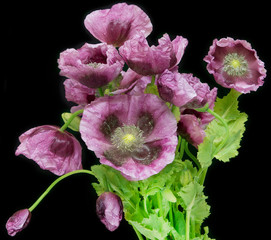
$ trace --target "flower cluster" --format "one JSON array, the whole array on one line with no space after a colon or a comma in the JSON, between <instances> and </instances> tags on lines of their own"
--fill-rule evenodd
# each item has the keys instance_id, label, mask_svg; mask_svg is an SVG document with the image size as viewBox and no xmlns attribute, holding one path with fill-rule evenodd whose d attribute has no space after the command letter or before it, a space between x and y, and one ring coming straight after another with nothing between
<instances>
[{"instance_id":1,"label":"flower cluster","mask_svg":"<svg viewBox=\"0 0 271 240\"><path fill-rule=\"evenodd\" d=\"M69 128L79 132L88 149L93 151L102 164L115 169L127 180L133 182L147 179L159 173L176 159L182 159L184 143L193 145L196 150L206 149L204 140L218 150L211 149L205 156L215 156L228 139L229 131L225 122L219 115L213 112L217 98L217 88L210 89L209 85L192 74L179 71L178 67L189 41L180 35L171 40L168 34L163 35L156 46L149 46L147 38L152 31L152 23L146 13L137 6L119 2L108 9L93 11L84 20L85 28L102 43L95 44L86 43L78 49L71 48L60 53L58 64L61 76L68 78L64 81L65 95L67 100L75 103L62 127L47 125L32 128L20 136L20 144L16 151L16 155L23 155L35 161L40 167L64 178L74 173L94 173L82 169L81 156L82 149L77 139L65 129ZM232 88L241 93L255 91L261 86L266 75L264 64L258 57L256 52L247 41L229 38L215 39L207 55L204 59L207 63L207 70L212 74L217 83L226 88ZM202 191L203 174L205 169L200 169L198 177L192 165L182 161L181 185L175 185L173 189L186 188L174 194L168 187L165 197L170 202L176 202L176 195L184 199L179 202L184 210L188 212L185 196L186 191L193 189L198 194L193 197L205 207L205 199ZM98 197L96 206L98 217L111 232L118 228L122 217L123 205L120 197L113 193L109 187ZM14 235L28 225L31 214L36 205L33 207L16 212L8 221L6 226L10 235ZM215 117L219 118L226 127L226 140L210 138L207 128ZM144 211L148 213L147 204L161 205L160 200L149 201L148 196L155 195L148 193L144 201ZM199 160L192 157L199 169L208 164L209 159ZM171 235L176 237L176 231L171 229ZM192 181L193 177L200 179L199 182ZM176 212L176 217L184 215ZM136 208L142 206L137 202ZM187 149L187 155L192 155ZM187 232L185 238L190 238Z\"/></svg>"}]
</instances>

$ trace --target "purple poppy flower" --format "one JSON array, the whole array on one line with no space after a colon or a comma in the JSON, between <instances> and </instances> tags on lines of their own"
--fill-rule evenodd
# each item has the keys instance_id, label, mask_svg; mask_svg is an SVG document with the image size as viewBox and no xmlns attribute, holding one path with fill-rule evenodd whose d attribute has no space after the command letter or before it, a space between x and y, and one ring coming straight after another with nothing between
<instances>
[{"instance_id":1,"label":"purple poppy flower","mask_svg":"<svg viewBox=\"0 0 271 240\"><path fill-rule=\"evenodd\" d=\"M104 43L98 44L90 44L86 43L79 50L73 49L68 49L61 53L58 62L60 70L60 75L79 81L82 84L90 88L98 88L103 86L107 84L118 76L123 68L124 62L116 49L112 46L108 45Z\"/></svg>"},{"instance_id":2,"label":"purple poppy flower","mask_svg":"<svg viewBox=\"0 0 271 240\"><path fill-rule=\"evenodd\" d=\"M125 3L120 3L112 6L112 8L110 9L99 10L91 12L85 19L84 24L88 31L96 38L102 42L113 45L117 47L120 46L127 40L134 36L136 32L140 31L144 31L144 36L146 37L150 34L152 30L152 26L151 22L149 18L144 11L135 5L128 5Z\"/></svg>"},{"instance_id":3,"label":"purple poppy flower","mask_svg":"<svg viewBox=\"0 0 271 240\"><path fill-rule=\"evenodd\" d=\"M181 113L181 117L178 126L178 134L185 138L186 140L197 148L198 145L203 142L205 135L205 129L207 125L214 119L214 116L207 112L199 112L193 109L204 107L208 103L210 109L213 109L217 94L217 88L210 89L207 83L202 83L199 79L195 77L191 74L182 74L189 84L193 88L196 93L196 97L195 97L190 101L180 108Z\"/></svg>"},{"instance_id":4,"label":"purple poppy flower","mask_svg":"<svg viewBox=\"0 0 271 240\"><path fill-rule=\"evenodd\" d=\"M177 124L174 116L170 111L165 102L156 96L151 94L145 94L140 96L120 95L100 98L94 101L85 108L80 124L80 128L81 136L90 150L94 151L97 157L99 157L102 164L108 165L120 171L129 180L140 180L145 179L161 171L167 164L171 163L174 159L177 142L176 132Z\"/></svg>"},{"instance_id":5,"label":"purple poppy flower","mask_svg":"<svg viewBox=\"0 0 271 240\"><path fill-rule=\"evenodd\" d=\"M238 39L236 40L229 38L223 38L219 40L215 39L212 45L209 50L208 54L203 60L208 63L207 68L208 72L213 75L217 83L227 88L233 88L238 91L242 93L248 93L251 91L256 91L258 87L263 85L263 80L266 76L266 69L264 68L264 64L258 57L256 52L247 41Z\"/></svg>"},{"instance_id":6,"label":"purple poppy flower","mask_svg":"<svg viewBox=\"0 0 271 240\"><path fill-rule=\"evenodd\" d=\"M168 70L165 70L158 79L157 84L160 97L167 102L169 102L173 104L178 107L180 107L184 105L190 101L197 96L197 95L193 87L188 83L187 78L188 74L181 74L177 72L174 73Z\"/></svg>"},{"instance_id":7,"label":"purple poppy flower","mask_svg":"<svg viewBox=\"0 0 271 240\"><path fill-rule=\"evenodd\" d=\"M75 170L82 169L81 158L81 147L79 142L74 136L67 132L60 132L59 127L47 125L37 127L33 128L22 134L19 138L21 144L18 147L15 154L18 155L22 154L28 158L33 160L43 169L48 170L57 175L62 175Z\"/></svg>"},{"instance_id":8,"label":"purple poppy flower","mask_svg":"<svg viewBox=\"0 0 271 240\"><path fill-rule=\"evenodd\" d=\"M121 200L117 195L110 192L104 192L104 193L100 195L98 199L96 201L96 212L99 218L109 231L113 231L117 229L118 228L123 216L123 205Z\"/></svg>"},{"instance_id":9,"label":"purple poppy flower","mask_svg":"<svg viewBox=\"0 0 271 240\"><path fill-rule=\"evenodd\" d=\"M147 41L143 33L140 32L131 39L125 42L123 46L120 47L119 51L121 55L124 59L128 66L133 70L139 74L144 75L150 75L161 74L165 70L174 68L180 61L184 53L184 51L188 43L187 39L180 36L177 36L172 42L169 37L168 34L164 34L163 37L158 40L159 44L158 46L149 46Z\"/></svg>"},{"instance_id":10,"label":"purple poppy flower","mask_svg":"<svg viewBox=\"0 0 271 240\"><path fill-rule=\"evenodd\" d=\"M143 76L138 74L129 68L126 72L122 72L122 79L119 86L119 89L111 93L114 95L118 94L125 93L129 95L142 95L144 92L148 83L151 83L152 76Z\"/></svg>"},{"instance_id":11,"label":"purple poppy flower","mask_svg":"<svg viewBox=\"0 0 271 240\"><path fill-rule=\"evenodd\" d=\"M208 102L210 108L212 109L214 107L214 103L217 95L217 88L213 88L211 91L209 86L207 83L203 83L196 77L195 77L191 74L181 74L183 77L194 90L196 94L196 96L184 106L182 107L191 109L200 108L201 108L205 106Z\"/></svg>"},{"instance_id":12,"label":"purple poppy flower","mask_svg":"<svg viewBox=\"0 0 271 240\"><path fill-rule=\"evenodd\" d=\"M23 209L14 213L8 220L6 224L6 228L8 233L10 236L14 236L19 232L23 230L23 229L27 227L31 219L31 212L27 209Z\"/></svg>"}]
</instances>

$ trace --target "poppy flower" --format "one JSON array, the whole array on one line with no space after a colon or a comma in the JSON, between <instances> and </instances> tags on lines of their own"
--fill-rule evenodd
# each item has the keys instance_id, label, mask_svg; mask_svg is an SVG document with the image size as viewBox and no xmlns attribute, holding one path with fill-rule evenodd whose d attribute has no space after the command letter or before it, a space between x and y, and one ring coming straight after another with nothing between
<instances>
[{"instance_id":1,"label":"poppy flower","mask_svg":"<svg viewBox=\"0 0 271 240\"><path fill-rule=\"evenodd\" d=\"M179 64L184 53L184 51L188 43L188 40L178 35L172 42L168 34L164 34L163 37L158 40L158 46L149 46L143 32L140 32L132 38L124 43L119 49L120 54L124 59L127 64L131 69L139 74L144 75L151 75L160 74L167 69L172 69Z\"/></svg>"},{"instance_id":2,"label":"poppy flower","mask_svg":"<svg viewBox=\"0 0 271 240\"><path fill-rule=\"evenodd\" d=\"M204 59L205 62L207 62L207 69L209 73L213 75L217 83L224 87L228 88L232 88L242 93L248 93L251 91L256 91L259 87L263 85L263 80L266 76L266 69L264 68L264 64L259 58L255 50L251 48L251 44L244 40L235 39L228 37L219 40L215 39L212 45L209 50L208 55Z\"/></svg>"},{"instance_id":3,"label":"poppy flower","mask_svg":"<svg viewBox=\"0 0 271 240\"><path fill-rule=\"evenodd\" d=\"M165 166L173 161L175 156L175 150L177 143L177 135L176 137L177 123L175 118L165 103L157 96L150 94L144 94L140 96L130 95L120 95L103 97L96 100L91 103L85 108L80 124L80 130L81 136L90 150L94 151L102 164L108 165L118 170L129 180L140 180L145 179L161 171Z\"/></svg>"},{"instance_id":4,"label":"poppy flower","mask_svg":"<svg viewBox=\"0 0 271 240\"><path fill-rule=\"evenodd\" d=\"M86 43L79 49L68 49L62 52L59 57L58 62L60 70L60 75L78 81L82 84L90 88L98 88L107 85L111 81L115 79L119 75L122 70L124 64L123 60L116 49L112 46L104 43L98 44L90 44Z\"/></svg>"},{"instance_id":5,"label":"poppy flower","mask_svg":"<svg viewBox=\"0 0 271 240\"><path fill-rule=\"evenodd\" d=\"M87 15L84 21L85 26L90 33L96 38L102 42L113 45L117 47L121 46L123 43L132 37L139 31L144 31L144 36L147 37L151 33L152 29L152 25L150 20L146 13L142 9L135 5L129 5L125 3L119 3L114 5L109 9L98 10L94 11Z\"/></svg>"}]
</instances>

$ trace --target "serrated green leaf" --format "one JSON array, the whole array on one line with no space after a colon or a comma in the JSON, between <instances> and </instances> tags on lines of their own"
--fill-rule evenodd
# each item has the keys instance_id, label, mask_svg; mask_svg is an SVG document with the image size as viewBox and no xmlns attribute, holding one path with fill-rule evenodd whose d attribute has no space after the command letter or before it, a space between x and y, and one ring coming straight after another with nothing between
<instances>
[{"instance_id":1,"label":"serrated green leaf","mask_svg":"<svg viewBox=\"0 0 271 240\"><path fill-rule=\"evenodd\" d=\"M197 222L201 223L204 219L208 217L210 213L210 207L206 202L206 198L207 198L203 193L203 186L198 183L198 182L194 181L182 188L178 193L178 194L181 198L181 206L187 211L191 211L191 219L192 219Z\"/></svg>"},{"instance_id":2,"label":"serrated green leaf","mask_svg":"<svg viewBox=\"0 0 271 240\"><path fill-rule=\"evenodd\" d=\"M155 213L153 214L149 214L148 218L138 219L138 221L133 220L129 220L129 223L133 225L138 231L146 237L153 240L159 239L160 240L164 240L172 229L169 222L162 217L160 217L156 214Z\"/></svg>"},{"instance_id":3,"label":"serrated green leaf","mask_svg":"<svg viewBox=\"0 0 271 240\"><path fill-rule=\"evenodd\" d=\"M247 116L245 113L241 113L238 109L238 97L241 95L236 90L231 90L228 95L221 99L218 98L215 104L214 112L221 116L227 124L229 129L229 137L225 144L221 148L220 144L222 144L224 138L226 134L226 130L222 123L218 119L214 119L208 126L206 130L206 136L203 142L198 147L198 159L204 169L205 168L210 166L214 157L224 162L228 162L232 158L238 155L238 151L243 134L245 130L245 125L244 125L247 120ZM215 150L220 148L217 152Z\"/></svg>"}]
</instances>

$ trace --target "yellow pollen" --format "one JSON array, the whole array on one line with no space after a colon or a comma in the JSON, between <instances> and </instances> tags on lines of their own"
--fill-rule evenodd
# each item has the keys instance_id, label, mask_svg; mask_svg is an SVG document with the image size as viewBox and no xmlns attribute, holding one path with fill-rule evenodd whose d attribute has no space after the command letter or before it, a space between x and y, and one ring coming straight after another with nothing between
<instances>
[{"instance_id":1,"label":"yellow pollen","mask_svg":"<svg viewBox=\"0 0 271 240\"><path fill-rule=\"evenodd\" d=\"M134 141L135 140L135 136L131 134L127 134L125 135L124 135L122 139L125 144L128 144Z\"/></svg>"},{"instance_id":2,"label":"yellow pollen","mask_svg":"<svg viewBox=\"0 0 271 240\"><path fill-rule=\"evenodd\" d=\"M232 67L236 68L240 67L241 64L239 60L233 59L231 62Z\"/></svg>"}]
</instances>

